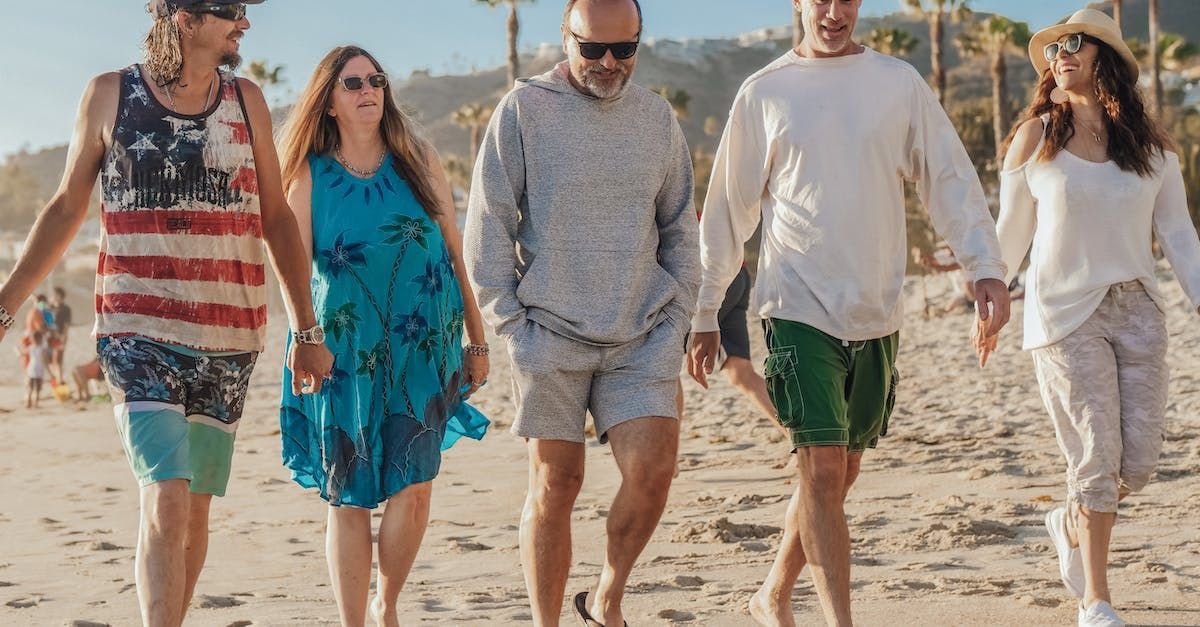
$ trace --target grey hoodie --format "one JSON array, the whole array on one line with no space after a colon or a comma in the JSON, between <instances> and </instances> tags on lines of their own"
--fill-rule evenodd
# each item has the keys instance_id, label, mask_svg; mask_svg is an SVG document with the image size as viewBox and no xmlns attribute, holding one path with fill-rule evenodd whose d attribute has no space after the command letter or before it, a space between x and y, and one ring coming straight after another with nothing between
<instances>
[{"instance_id":1,"label":"grey hoodie","mask_svg":"<svg viewBox=\"0 0 1200 627\"><path fill-rule=\"evenodd\" d=\"M668 104L659 96L632 83L616 97L601 100L581 93L569 83L565 61L544 75L521 81L500 101L486 132L475 167L464 237L466 265L485 318L501 336L513 335L528 319L571 339L595 345L618 345L637 339L669 316L679 329L687 329L695 306L699 280L698 220L693 205L693 175L687 144Z\"/></svg>"}]
</instances>

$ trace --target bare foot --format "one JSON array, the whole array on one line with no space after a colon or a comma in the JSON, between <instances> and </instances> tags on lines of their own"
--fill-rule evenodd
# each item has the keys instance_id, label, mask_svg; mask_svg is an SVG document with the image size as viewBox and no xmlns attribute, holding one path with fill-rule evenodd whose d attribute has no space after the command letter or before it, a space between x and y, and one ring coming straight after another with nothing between
<instances>
[{"instance_id":1,"label":"bare foot","mask_svg":"<svg viewBox=\"0 0 1200 627\"><path fill-rule=\"evenodd\" d=\"M749 603L749 611L757 623L765 627L795 627L795 622L791 607L790 598L781 600L772 598L764 588L760 588L752 597Z\"/></svg>"},{"instance_id":2,"label":"bare foot","mask_svg":"<svg viewBox=\"0 0 1200 627\"><path fill-rule=\"evenodd\" d=\"M399 627L398 615L396 607L386 608L381 597L375 596L370 604L369 609L370 617L378 627Z\"/></svg>"},{"instance_id":3,"label":"bare foot","mask_svg":"<svg viewBox=\"0 0 1200 627\"><path fill-rule=\"evenodd\" d=\"M623 617L623 614L619 605L611 605L607 603L602 603L598 594L592 593L589 598L593 599L589 612L594 619L601 621L604 626L621 626L626 624Z\"/></svg>"}]
</instances>

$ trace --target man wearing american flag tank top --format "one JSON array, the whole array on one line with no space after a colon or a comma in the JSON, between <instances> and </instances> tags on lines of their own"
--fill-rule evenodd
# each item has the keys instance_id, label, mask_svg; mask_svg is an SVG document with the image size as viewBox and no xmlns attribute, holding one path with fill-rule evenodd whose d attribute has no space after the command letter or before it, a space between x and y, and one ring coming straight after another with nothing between
<instances>
[{"instance_id":1,"label":"man wearing american flag tank top","mask_svg":"<svg viewBox=\"0 0 1200 627\"><path fill-rule=\"evenodd\" d=\"M95 300L97 351L114 396L116 425L132 470L141 487L141 513L135 570L142 621L148 625L181 625L207 552L209 508L212 496L223 496L228 481L234 440L255 359L263 347L266 318L264 242L289 302L294 343L287 362L295 377L292 393L317 393L333 364L311 304L310 273L296 223L283 194L268 107L257 85L231 74L240 62L239 41L249 27L245 7L264 0L153 0L146 6L155 20L145 41L146 62L93 78L82 98L62 183L37 220L9 280L0 290L0 340L11 323L11 315L55 266L86 217L90 194L99 175L103 194L102 231Z\"/></svg>"}]
</instances>

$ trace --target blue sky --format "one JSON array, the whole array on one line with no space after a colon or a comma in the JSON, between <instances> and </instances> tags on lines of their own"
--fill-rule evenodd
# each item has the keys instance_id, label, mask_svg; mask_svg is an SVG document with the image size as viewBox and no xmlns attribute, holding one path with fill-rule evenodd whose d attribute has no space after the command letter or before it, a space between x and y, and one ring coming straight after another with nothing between
<instances>
[{"instance_id":1,"label":"blue sky","mask_svg":"<svg viewBox=\"0 0 1200 627\"><path fill-rule=\"evenodd\" d=\"M252 27L242 45L245 60L264 59L286 65L285 76L293 89L302 83L321 56L335 45L354 42L372 50L393 73L403 76L420 67L436 73L456 73L503 64L506 9L489 9L473 0L273 0L249 8ZM68 141L80 92L91 76L140 60L139 44L150 22L142 0L39 0L23 2L0 0L0 21L6 32L0 43L0 156L25 146L35 149ZM643 0L647 37L720 37L789 23L789 0ZM976 0L971 4L979 11L1001 11L1038 29L1085 5L1085 0ZM540 0L522 6L521 49L532 48L545 41L556 41L563 0ZM864 13L883 14L900 8L900 0L864 0Z\"/></svg>"}]
</instances>

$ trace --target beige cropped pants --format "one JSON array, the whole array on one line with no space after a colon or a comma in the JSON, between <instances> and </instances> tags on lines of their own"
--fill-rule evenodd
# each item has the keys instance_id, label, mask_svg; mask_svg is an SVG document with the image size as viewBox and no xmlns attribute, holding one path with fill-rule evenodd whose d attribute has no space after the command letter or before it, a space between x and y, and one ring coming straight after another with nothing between
<instances>
[{"instance_id":1,"label":"beige cropped pants","mask_svg":"<svg viewBox=\"0 0 1200 627\"><path fill-rule=\"evenodd\" d=\"M1061 341L1032 351L1042 398L1054 424L1057 440L1067 462L1068 501L1096 512L1116 512L1119 497L1144 488L1155 470L1164 439L1168 377L1166 358L1167 337L1164 315L1137 280L1113 285L1097 309L1085 323Z\"/></svg>"}]
</instances>

